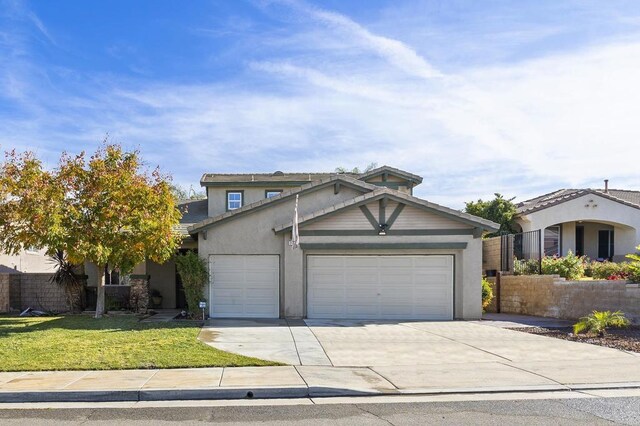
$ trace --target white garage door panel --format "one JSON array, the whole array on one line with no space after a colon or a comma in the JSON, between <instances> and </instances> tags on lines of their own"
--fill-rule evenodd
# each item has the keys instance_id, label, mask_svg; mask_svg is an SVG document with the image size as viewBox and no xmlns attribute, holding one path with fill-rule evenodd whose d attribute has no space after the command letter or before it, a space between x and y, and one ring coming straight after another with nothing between
<instances>
[{"instance_id":1,"label":"white garage door panel","mask_svg":"<svg viewBox=\"0 0 640 426\"><path fill-rule=\"evenodd\" d=\"M446 320L453 319L453 256L435 255L433 256L307 256L307 317L312 318L388 319L423 319Z\"/></svg>"},{"instance_id":2,"label":"white garage door panel","mask_svg":"<svg viewBox=\"0 0 640 426\"><path fill-rule=\"evenodd\" d=\"M279 317L279 257L275 255L216 255L210 257L210 267L212 283L210 289L210 317L236 317L275 318Z\"/></svg>"}]
</instances>

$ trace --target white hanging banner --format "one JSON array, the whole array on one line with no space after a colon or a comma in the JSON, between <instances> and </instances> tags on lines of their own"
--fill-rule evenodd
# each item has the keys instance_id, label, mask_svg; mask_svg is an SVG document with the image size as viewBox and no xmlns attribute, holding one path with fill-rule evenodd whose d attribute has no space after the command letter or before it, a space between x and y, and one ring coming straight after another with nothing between
<instances>
[{"instance_id":1,"label":"white hanging banner","mask_svg":"<svg viewBox=\"0 0 640 426\"><path fill-rule=\"evenodd\" d=\"M292 250L297 248L299 245L299 240L298 217L298 195L296 195L296 200L295 205L293 222L292 231L292 238L289 244L290 244Z\"/></svg>"}]
</instances>

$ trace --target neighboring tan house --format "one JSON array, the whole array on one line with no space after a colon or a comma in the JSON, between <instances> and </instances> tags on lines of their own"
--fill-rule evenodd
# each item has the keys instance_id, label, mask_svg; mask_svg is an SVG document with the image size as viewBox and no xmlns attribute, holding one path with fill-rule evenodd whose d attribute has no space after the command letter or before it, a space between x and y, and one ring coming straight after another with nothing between
<instances>
[{"instance_id":1,"label":"neighboring tan house","mask_svg":"<svg viewBox=\"0 0 640 426\"><path fill-rule=\"evenodd\" d=\"M604 189L563 189L528 200L517 204L517 215L516 220L524 232L541 230L541 244L544 255L565 255L570 251L579 255L585 255L592 259L622 261L626 254L635 252L640 242L640 191L609 189L607 180Z\"/></svg>"},{"instance_id":2,"label":"neighboring tan house","mask_svg":"<svg viewBox=\"0 0 640 426\"><path fill-rule=\"evenodd\" d=\"M11 255L0 253L0 270L6 272L11 270L19 272L44 273L54 272L55 268L55 264L48 255L47 257L45 250L35 249L26 249L15 255Z\"/></svg>"},{"instance_id":3,"label":"neighboring tan house","mask_svg":"<svg viewBox=\"0 0 640 426\"><path fill-rule=\"evenodd\" d=\"M211 283L206 293L211 317L229 317L367 319L429 319L433 320L478 319L481 315L482 233L499 229L495 223L412 196L413 188L423 180L420 176L385 166L363 174L308 173L236 174L204 174L200 182L207 189L208 217L189 227L188 231L197 242L198 253L210 264ZM296 200L298 199L299 248L290 246ZM154 275L147 264L147 274Z\"/></svg>"},{"instance_id":4,"label":"neighboring tan house","mask_svg":"<svg viewBox=\"0 0 640 426\"><path fill-rule=\"evenodd\" d=\"M186 303L182 286L173 260L160 264L149 260L136 266L130 275L148 275L150 288L159 291L162 296L162 304L158 307L167 309L184 308ZM51 273L55 271L55 264L47 254L45 250L31 250L27 249L16 255L0 254L0 273L20 272L29 273ZM188 200L178 202L178 206L183 214L177 229L183 237L180 251L191 250L197 250L197 242L187 231L188 227L208 217L207 212L207 199L203 200ZM122 276L116 271L106 271L105 278L107 285L113 287L127 285L127 276ZM97 267L93 264L86 262L84 266L84 270L88 277L87 282L88 287L96 288L98 281ZM89 303L95 303L95 301L88 297ZM95 298L95 289L92 293Z\"/></svg>"}]
</instances>

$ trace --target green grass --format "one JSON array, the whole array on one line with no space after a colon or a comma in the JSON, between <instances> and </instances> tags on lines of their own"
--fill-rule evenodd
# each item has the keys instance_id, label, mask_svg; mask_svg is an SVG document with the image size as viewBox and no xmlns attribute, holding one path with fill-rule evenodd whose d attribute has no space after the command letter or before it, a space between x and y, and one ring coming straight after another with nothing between
<instances>
[{"instance_id":1,"label":"green grass","mask_svg":"<svg viewBox=\"0 0 640 426\"><path fill-rule=\"evenodd\" d=\"M217 350L197 340L200 327L196 325L170 322L166 323L142 323L132 316L116 316L99 319L79 315L73 316L24 318L10 317L0 317L0 371L83 370L135 369L279 365L273 363Z\"/></svg>"}]
</instances>

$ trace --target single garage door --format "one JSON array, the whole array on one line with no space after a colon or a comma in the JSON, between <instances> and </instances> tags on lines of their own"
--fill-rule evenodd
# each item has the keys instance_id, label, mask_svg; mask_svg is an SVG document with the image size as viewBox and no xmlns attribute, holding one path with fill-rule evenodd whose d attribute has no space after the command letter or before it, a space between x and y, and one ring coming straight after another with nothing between
<instances>
[{"instance_id":1,"label":"single garage door","mask_svg":"<svg viewBox=\"0 0 640 426\"><path fill-rule=\"evenodd\" d=\"M453 319L453 256L447 255L417 256L331 256L309 255L307 259L307 318L382 319L410 319L449 320Z\"/></svg>"},{"instance_id":2,"label":"single garage door","mask_svg":"<svg viewBox=\"0 0 640 426\"><path fill-rule=\"evenodd\" d=\"M279 256L275 255L211 255L210 260L211 281L210 292L210 316L217 318L225 317L232 318L250 317L257 318L279 318Z\"/></svg>"}]
</instances>

